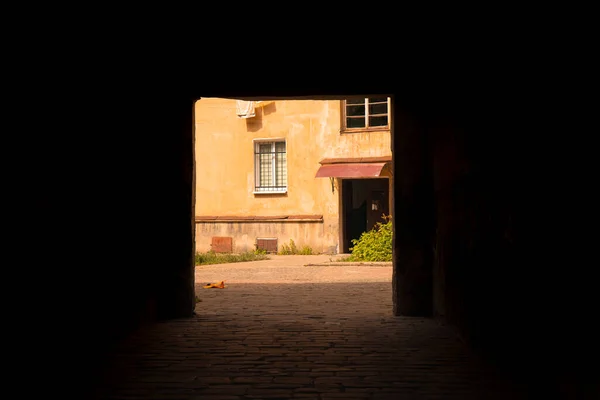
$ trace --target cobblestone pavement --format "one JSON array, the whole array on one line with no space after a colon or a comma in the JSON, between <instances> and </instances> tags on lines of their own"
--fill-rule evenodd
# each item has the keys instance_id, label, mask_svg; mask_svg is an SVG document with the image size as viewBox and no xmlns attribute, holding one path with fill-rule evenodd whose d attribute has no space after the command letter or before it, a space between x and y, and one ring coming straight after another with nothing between
<instances>
[{"instance_id":1,"label":"cobblestone pavement","mask_svg":"<svg viewBox=\"0 0 600 400\"><path fill-rule=\"evenodd\" d=\"M267 399L515 399L525 397L508 381L504 380L471 355L450 330L427 318L393 317L392 312L391 283L392 271L391 266L304 266L309 263L330 262L330 256L275 256L270 260L255 262L196 267L197 296L200 300L193 318L161 323L131 337L121 348L114 361L113 376L102 388L99 399L193 399L222 400ZM202 284L226 280L226 289L203 289Z\"/></svg>"}]
</instances>

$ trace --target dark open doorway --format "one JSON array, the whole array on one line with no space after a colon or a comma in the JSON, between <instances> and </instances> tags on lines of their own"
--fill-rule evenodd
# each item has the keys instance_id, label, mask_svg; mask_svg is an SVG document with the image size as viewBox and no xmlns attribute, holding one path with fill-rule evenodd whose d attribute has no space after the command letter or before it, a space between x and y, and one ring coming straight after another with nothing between
<instances>
[{"instance_id":1,"label":"dark open doorway","mask_svg":"<svg viewBox=\"0 0 600 400\"><path fill-rule=\"evenodd\" d=\"M351 248L353 247L352 240L359 238L362 233L371 230L377 222L385 222L383 215L389 215L389 179L385 178L353 179L342 179L342 199L340 207L343 216L342 221L342 229L343 233L342 248L342 253L349 253Z\"/></svg>"}]
</instances>

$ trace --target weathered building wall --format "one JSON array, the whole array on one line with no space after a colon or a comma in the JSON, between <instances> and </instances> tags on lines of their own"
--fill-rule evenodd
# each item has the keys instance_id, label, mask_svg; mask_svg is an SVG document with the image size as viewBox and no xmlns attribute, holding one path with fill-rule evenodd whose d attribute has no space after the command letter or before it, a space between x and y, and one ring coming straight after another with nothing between
<instances>
[{"instance_id":1,"label":"weathered building wall","mask_svg":"<svg viewBox=\"0 0 600 400\"><path fill-rule=\"evenodd\" d=\"M338 190L332 190L330 179L314 177L323 158L348 157L367 157L391 155L389 130L354 133L341 133L341 100L292 100L264 101L255 106L255 117L243 119L236 116L236 99L205 98L195 103L196 196L206 200L196 203L195 213L197 217L214 216L224 217L271 216L285 215L296 216L317 214L324 216L321 225L294 224L274 233L280 234L279 243L289 242L291 238L298 244L305 242L318 252L330 252L332 248L339 248L340 231ZM287 193L255 193L254 139L285 139L287 152ZM200 221L197 228L196 249L203 252L212 239L204 236L218 232L220 236L233 236L237 249L250 248L256 238L273 229L268 221L246 225L242 232L232 228L238 225L207 226Z\"/></svg>"},{"instance_id":2,"label":"weathered building wall","mask_svg":"<svg viewBox=\"0 0 600 400\"><path fill-rule=\"evenodd\" d=\"M266 221L254 222L196 222L196 251L204 252L212 250L211 241L212 236L233 237L233 252L238 253L256 250L256 238L277 238L279 248L283 244L290 244L291 239L300 250L304 246L309 246L317 253L330 253L334 254L338 252L337 245L338 237L331 234L325 235L325 227L322 221L296 222L270 222Z\"/></svg>"}]
</instances>

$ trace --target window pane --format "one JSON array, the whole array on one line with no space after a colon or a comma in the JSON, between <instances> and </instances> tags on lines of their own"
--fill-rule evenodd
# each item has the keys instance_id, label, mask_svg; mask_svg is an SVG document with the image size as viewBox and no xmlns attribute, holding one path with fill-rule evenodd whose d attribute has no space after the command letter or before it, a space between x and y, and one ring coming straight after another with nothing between
<instances>
[{"instance_id":1,"label":"window pane","mask_svg":"<svg viewBox=\"0 0 600 400\"><path fill-rule=\"evenodd\" d=\"M285 152L286 150L286 143L284 142L276 142L275 146L276 150L275 151L279 153L280 152Z\"/></svg>"},{"instance_id":2,"label":"window pane","mask_svg":"<svg viewBox=\"0 0 600 400\"><path fill-rule=\"evenodd\" d=\"M369 120L369 125L370 127L381 126L387 126L388 124L388 117L386 116L383 116L379 117L370 117Z\"/></svg>"},{"instance_id":3,"label":"window pane","mask_svg":"<svg viewBox=\"0 0 600 400\"><path fill-rule=\"evenodd\" d=\"M266 153L271 153L272 145L271 143L263 143L259 144L259 153L263 154Z\"/></svg>"},{"instance_id":4,"label":"window pane","mask_svg":"<svg viewBox=\"0 0 600 400\"><path fill-rule=\"evenodd\" d=\"M368 99L369 103L383 102L387 103L387 97L383 97L379 98L379 97L377 98L370 98Z\"/></svg>"},{"instance_id":5,"label":"window pane","mask_svg":"<svg viewBox=\"0 0 600 400\"><path fill-rule=\"evenodd\" d=\"M346 119L347 123L347 128L364 128L365 126L365 118L363 117L359 118L348 118Z\"/></svg>"},{"instance_id":6,"label":"window pane","mask_svg":"<svg viewBox=\"0 0 600 400\"><path fill-rule=\"evenodd\" d=\"M269 152L269 154L260 154L260 163L259 186L263 187L272 185L272 156Z\"/></svg>"},{"instance_id":7,"label":"window pane","mask_svg":"<svg viewBox=\"0 0 600 400\"><path fill-rule=\"evenodd\" d=\"M369 107L369 113L370 115L375 114L387 114L388 110L387 107L387 103L381 104L382 103L378 104L370 104Z\"/></svg>"},{"instance_id":8,"label":"window pane","mask_svg":"<svg viewBox=\"0 0 600 400\"><path fill-rule=\"evenodd\" d=\"M286 153L278 153L276 157L276 186L279 188L285 188L287 185L287 160Z\"/></svg>"},{"instance_id":9,"label":"window pane","mask_svg":"<svg viewBox=\"0 0 600 400\"><path fill-rule=\"evenodd\" d=\"M365 100L364 98L360 98L358 99L350 99L346 100L346 104L348 105L353 104L365 104Z\"/></svg>"},{"instance_id":10,"label":"window pane","mask_svg":"<svg viewBox=\"0 0 600 400\"><path fill-rule=\"evenodd\" d=\"M346 109L346 115L349 116L364 116L365 114L365 106L363 105L355 105L353 106L347 106Z\"/></svg>"},{"instance_id":11,"label":"window pane","mask_svg":"<svg viewBox=\"0 0 600 400\"><path fill-rule=\"evenodd\" d=\"M275 186L279 189L285 188L287 185L287 165L286 146L286 142L276 142L275 146L277 154L275 159L276 163L275 178Z\"/></svg>"}]
</instances>

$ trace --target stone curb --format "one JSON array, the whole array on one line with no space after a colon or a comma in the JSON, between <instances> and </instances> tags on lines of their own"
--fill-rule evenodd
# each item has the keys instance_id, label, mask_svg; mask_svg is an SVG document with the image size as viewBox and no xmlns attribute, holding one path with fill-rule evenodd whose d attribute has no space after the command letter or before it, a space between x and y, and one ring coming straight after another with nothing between
<instances>
[{"instance_id":1,"label":"stone curb","mask_svg":"<svg viewBox=\"0 0 600 400\"><path fill-rule=\"evenodd\" d=\"M311 263L303 265L305 266L359 266L372 266L389 267L394 264L391 262L326 262L324 263Z\"/></svg>"}]
</instances>

